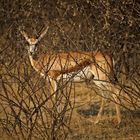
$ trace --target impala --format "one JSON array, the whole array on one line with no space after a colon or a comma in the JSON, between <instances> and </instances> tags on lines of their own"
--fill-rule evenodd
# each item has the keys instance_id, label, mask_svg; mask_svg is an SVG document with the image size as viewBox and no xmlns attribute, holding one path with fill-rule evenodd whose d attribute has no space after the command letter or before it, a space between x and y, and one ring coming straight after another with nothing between
<instances>
[{"instance_id":1,"label":"impala","mask_svg":"<svg viewBox=\"0 0 140 140\"><path fill-rule=\"evenodd\" d=\"M114 99L114 101L116 109L118 123L122 122L121 121L121 118L119 105L118 103L119 101L117 97L117 93L113 94L115 88L111 88L115 86L114 85L110 83L109 76L112 70L113 64L112 58L107 54L105 53L94 51L87 52L83 51L71 52L63 52L53 53L51 52L37 56L36 54L37 50L37 44L44 36L47 32L48 30L48 26L41 34L38 38L29 38L25 32L20 30L21 33L29 44L29 50L28 48L30 62L31 62L32 67L41 75L45 77L47 76L53 86L54 92L57 90L57 84L61 78L64 79L69 79L73 81L80 81L78 82L89 80L94 80L94 82L97 86L101 88L105 87L105 88L110 90L113 91L112 96ZM100 108L98 114L96 118L95 123L97 123L100 121L103 110L104 108L105 100L102 96L102 100Z\"/></svg>"}]
</instances>

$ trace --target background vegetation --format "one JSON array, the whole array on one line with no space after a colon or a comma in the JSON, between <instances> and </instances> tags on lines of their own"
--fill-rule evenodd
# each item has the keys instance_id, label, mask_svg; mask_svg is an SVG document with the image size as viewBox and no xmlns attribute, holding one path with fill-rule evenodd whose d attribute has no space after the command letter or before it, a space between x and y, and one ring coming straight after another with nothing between
<instances>
[{"instance_id":1,"label":"background vegetation","mask_svg":"<svg viewBox=\"0 0 140 140\"><path fill-rule=\"evenodd\" d=\"M48 139L86 139L121 139L125 138L130 139L138 139L140 132L140 114L139 110L140 106L140 32L140 4L139 0L56 0L4 0L0 0L0 129L2 139L41 139L39 140ZM80 109L76 112L75 105L78 107L84 104L89 105L89 101L94 101L95 93L91 95L91 91L83 87L81 91L81 86L73 84L69 84L68 87L61 86L60 91L61 95L59 98L63 107L61 111L57 111L57 107L60 102L54 102L49 91L49 84L34 71L30 64L27 53L27 43L19 32L19 29L24 30L30 36L39 36L43 29L49 26L49 30L45 37L39 42L40 53L53 51L55 53L61 51L74 51L85 50L83 51L100 50L109 53L114 59L115 64L114 69L114 73L118 80L117 84L124 90L124 94L120 97L122 109L122 112L125 117L124 125L117 129L113 123L106 121L98 126L93 125L85 121L90 115L94 115L95 110L90 109L90 111ZM83 103L83 100L88 101Z\"/></svg>"}]
</instances>

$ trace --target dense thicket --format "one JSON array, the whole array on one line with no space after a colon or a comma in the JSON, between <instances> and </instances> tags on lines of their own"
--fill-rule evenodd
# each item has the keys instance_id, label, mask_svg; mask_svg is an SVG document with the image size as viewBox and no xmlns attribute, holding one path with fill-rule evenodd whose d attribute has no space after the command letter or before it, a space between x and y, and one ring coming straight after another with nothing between
<instances>
[{"instance_id":1,"label":"dense thicket","mask_svg":"<svg viewBox=\"0 0 140 140\"><path fill-rule=\"evenodd\" d=\"M36 104L40 104L41 99L35 96L38 91L43 93L45 95L46 89L41 88L43 83L31 67L27 55L27 43L19 31L19 29L25 31L30 36L34 36L38 37L45 28L49 26L48 32L45 36L39 43L40 53L44 51L48 52L52 51L56 52L61 51L76 51L83 50L87 51L94 50L100 50L104 52L108 52L114 59L115 64L114 71L119 80L118 83L129 97L128 101L134 109L139 108L140 102L140 86L139 82L140 78L140 0L10 0L0 0L0 92L0 105L1 109L4 114L0 121L0 123L9 133L11 129L14 130L15 134L18 134L16 127L18 125L23 138L31 139L32 134L35 126L41 130L35 129L36 135L42 134L40 136L45 133L49 138L49 132L45 132L48 127L42 120L43 128L34 120L28 120L30 113L35 113L29 117L36 115L36 119L38 114L36 108ZM53 115L42 105L47 113L53 118L61 120L64 114L62 114L57 118ZM25 114L26 121L22 123L21 113ZM60 135L53 127L50 131L54 132L53 135ZM31 101L34 105L35 112L32 112L30 106ZM60 126L67 126L62 121ZM29 99L26 104L27 97ZM49 139L54 139L54 136ZM123 100L126 100L125 96ZM51 125L55 127L55 124ZM41 113L42 108L40 108Z\"/></svg>"}]
</instances>

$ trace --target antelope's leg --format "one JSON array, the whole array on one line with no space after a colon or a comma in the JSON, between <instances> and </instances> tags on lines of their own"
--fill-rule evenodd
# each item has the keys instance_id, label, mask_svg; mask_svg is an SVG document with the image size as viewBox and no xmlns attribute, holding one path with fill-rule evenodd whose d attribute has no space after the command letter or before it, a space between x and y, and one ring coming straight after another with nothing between
<instances>
[{"instance_id":1,"label":"antelope's leg","mask_svg":"<svg viewBox=\"0 0 140 140\"><path fill-rule=\"evenodd\" d=\"M121 118L120 105L119 106L120 102L119 97L120 91L116 86L112 85L110 87L112 92L114 93L111 93L114 99L115 109L116 107L116 112L118 123L119 125L121 122Z\"/></svg>"},{"instance_id":2,"label":"antelope's leg","mask_svg":"<svg viewBox=\"0 0 140 140\"><path fill-rule=\"evenodd\" d=\"M121 122L121 114L120 109L119 100L116 94L113 94L113 97L115 101L116 114L117 116L118 124L122 123Z\"/></svg>"},{"instance_id":3,"label":"antelope's leg","mask_svg":"<svg viewBox=\"0 0 140 140\"><path fill-rule=\"evenodd\" d=\"M49 102L49 107L52 108L54 104L55 101L54 100L56 94L55 90L56 92L57 86L56 81L50 78L47 79L49 83L49 91L50 89L48 96L49 96L49 100L50 104Z\"/></svg>"},{"instance_id":4,"label":"antelope's leg","mask_svg":"<svg viewBox=\"0 0 140 140\"><path fill-rule=\"evenodd\" d=\"M56 96L57 92L56 94L57 89L57 85L56 81L50 78L47 80L49 80L50 88L50 94L49 92L50 96L49 94L50 98L50 108L52 108L55 104L56 101L55 100Z\"/></svg>"},{"instance_id":5,"label":"antelope's leg","mask_svg":"<svg viewBox=\"0 0 140 140\"><path fill-rule=\"evenodd\" d=\"M101 103L100 108L95 121L94 124L100 123L99 122L101 119L103 112L106 100L106 91L104 90L105 86L107 88L108 87L106 83L99 81L95 81L96 86L97 85L99 93L99 96L101 96Z\"/></svg>"},{"instance_id":6,"label":"antelope's leg","mask_svg":"<svg viewBox=\"0 0 140 140\"><path fill-rule=\"evenodd\" d=\"M99 123L100 120L103 113L105 102L105 100L102 96L101 100L101 104L98 114L94 123L96 124Z\"/></svg>"},{"instance_id":7,"label":"antelope's leg","mask_svg":"<svg viewBox=\"0 0 140 140\"><path fill-rule=\"evenodd\" d=\"M60 112L61 114L61 109L62 111L61 106L61 100L59 98L59 93L58 88L59 84L58 86L58 81L52 79L50 80L51 86L51 95L53 95L51 100L53 113L55 113L55 116L59 114Z\"/></svg>"},{"instance_id":8,"label":"antelope's leg","mask_svg":"<svg viewBox=\"0 0 140 140\"><path fill-rule=\"evenodd\" d=\"M54 94L54 97L56 93L53 93L57 91L57 82L55 80L51 79L50 80L51 92L51 94Z\"/></svg>"},{"instance_id":9,"label":"antelope's leg","mask_svg":"<svg viewBox=\"0 0 140 140\"><path fill-rule=\"evenodd\" d=\"M58 113L60 113L62 109L61 108L61 96L60 98L58 87L59 89L59 81L53 80L51 78L51 83L52 93L50 94L53 94L53 100L52 98L53 107L55 108L55 112Z\"/></svg>"}]
</instances>

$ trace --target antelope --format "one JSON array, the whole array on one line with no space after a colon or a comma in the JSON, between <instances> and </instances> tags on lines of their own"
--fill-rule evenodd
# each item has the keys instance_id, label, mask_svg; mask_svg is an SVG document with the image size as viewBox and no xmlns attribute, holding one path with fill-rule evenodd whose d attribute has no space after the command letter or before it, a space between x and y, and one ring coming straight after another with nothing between
<instances>
[{"instance_id":1,"label":"antelope","mask_svg":"<svg viewBox=\"0 0 140 140\"><path fill-rule=\"evenodd\" d=\"M26 40L28 42L29 46L28 52L29 54L29 58L32 66L41 76L46 77L46 74L53 87L53 92L57 92L57 85L59 81L61 78L66 79L70 79L70 77L74 83L76 81L81 82L87 80L93 80L96 85L101 88L105 87L105 88L113 91L115 89L113 88L109 88L114 86L110 81L109 76L113 68L113 60L111 56L107 54L100 51L87 51L65 52L61 52L55 53L51 52L37 56L36 57L37 48L38 50L37 44L45 35L50 27L47 27L40 35L38 38L29 38L27 34L23 31L20 30L20 32ZM116 95L117 93L113 94L112 94L114 101L116 110L118 125L121 121L121 117L119 104L118 103L119 101ZM102 97L101 105L95 121L95 125L96 124L100 121L103 111L105 103L105 99Z\"/></svg>"}]
</instances>

